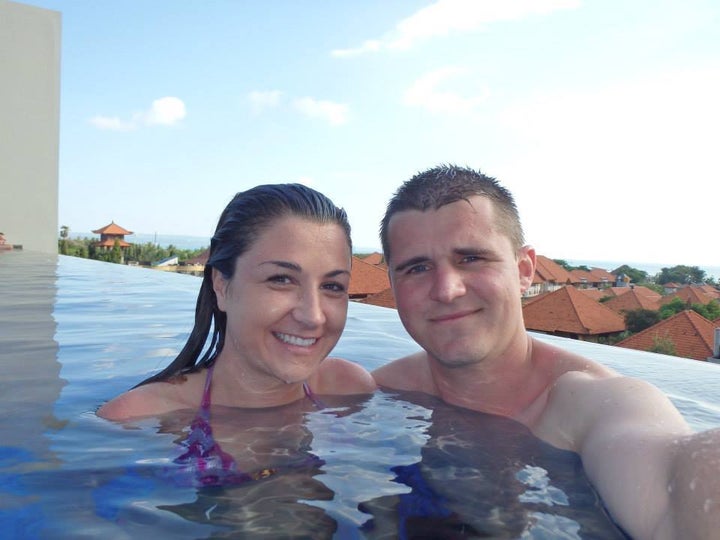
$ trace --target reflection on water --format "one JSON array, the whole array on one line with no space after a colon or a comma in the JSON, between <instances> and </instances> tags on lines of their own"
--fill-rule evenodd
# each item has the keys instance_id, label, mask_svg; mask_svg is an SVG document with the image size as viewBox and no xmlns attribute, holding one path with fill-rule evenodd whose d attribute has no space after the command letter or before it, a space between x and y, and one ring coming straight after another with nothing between
<instances>
[{"instance_id":1,"label":"reflection on water","mask_svg":"<svg viewBox=\"0 0 720 540\"><path fill-rule=\"evenodd\" d=\"M52 448L49 434L63 426L63 421L55 417L54 406L66 381L60 378L60 364L57 359L58 345L54 339L56 326L53 314L56 297L56 256L42 255L31 257L34 264L28 265L26 255L18 256L18 252L0 252L0 517L0 522L20 521L31 525L41 517L32 489L24 480L23 474L34 471L51 471L59 466L59 461Z\"/></svg>"},{"instance_id":2,"label":"reflection on water","mask_svg":"<svg viewBox=\"0 0 720 540\"><path fill-rule=\"evenodd\" d=\"M416 393L397 393L398 398L420 403L432 411L431 421L425 431L428 438L422 447L420 459L413 464L393 467L396 482L408 486L410 491L399 495L385 496L366 501L360 507L374 518L362 526L368 538L392 538L399 532L406 538L626 538L611 521L585 474L578 456L571 452L559 450L538 440L521 424L508 419L449 406L431 397Z\"/></svg>"},{"instance_id":3,"label":"reflection on water","mask_svg":"<svg viewBox=\"0 0 720 540\"><path fill-rule=\"evenodd\" d=\"M185 411L118 425L95 417L94 410L102 403L167 364L178 352L191 328L198 278L70 258L12 252L0 255L0 408L0 518L3 538L195 538L228 537L359 538L442 537L567 538L622 538L622 533L612 524L584 475L577 455L542 444L516 422L447 406L427 396L378 392L369 398L322 398L328 407L319 411L304 401L285 407L253 411L212 407L212 433L241 469L257 480L233 485L194 487L174 460L187 449L188 427L197 411ZM716 389L720 384L720 367L691 363L676 373L662 365L666 357L577 342L562 342L569 348L600 359L624 373L644 375L670 394L693 425L719 425ZM335 353L371 368L417 349L392 310L351 303L347 329Z\"/></svg>"}]
</instances>

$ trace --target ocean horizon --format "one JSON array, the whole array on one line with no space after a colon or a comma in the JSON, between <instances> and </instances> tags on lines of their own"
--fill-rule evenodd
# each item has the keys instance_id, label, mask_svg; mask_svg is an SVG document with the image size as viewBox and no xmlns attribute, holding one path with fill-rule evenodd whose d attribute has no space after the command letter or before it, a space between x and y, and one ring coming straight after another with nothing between
<instances>
[{"instance_id":1,"label":"ocean horizon","mask_svg":"<svg viewBox=\"0 0 720 540\"><path fill-rule=\"evenodd\" d=\"M720 266L714 266L695 264L682 261L663 263L627 261L589 260L557 257L574 266L583 266L600 268L611 271L625 264L633 268L647 272L649 276L654 276L661 272L662 268L671 268L678 265L696 266L705 271L706 277L720 280ZM209 247L210 237L179 235L171 235L152 233L135 233L125 238L128 242L141 244L152 243L165 247L172 245L180 249L195 250ZM362 253L382 252L379 247L354 246L354 252ZM87 238L98 237L93 233L72 233L71 238Z\"/></svg>"}]
</instances>

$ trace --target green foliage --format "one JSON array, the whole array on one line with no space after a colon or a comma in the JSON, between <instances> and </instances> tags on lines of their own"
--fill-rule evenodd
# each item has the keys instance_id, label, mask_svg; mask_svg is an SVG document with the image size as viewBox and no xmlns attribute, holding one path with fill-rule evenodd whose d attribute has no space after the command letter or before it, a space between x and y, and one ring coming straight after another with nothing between
<instances>
[{"instance_id":1,"label":"green foliage","mask_svg":"<svg viewBox=\"0 0 720 540\"><path fill-rule=\"evenodd\" d=\"M669 355L677 356L675 345L673 341L667 336L655 336L653 341L653 345L650 349L650 352L652 352Z\"/></svg>"},{"instance_id":2,"label":"green foliage","mask_svg":"<svg viewBox=\"0 0 720 540\"><path fill-rule=\"evenodd\" d=\"M110 251L96 248L97 239L88 238L74 239L62 237L63 230L61 228L61 237L58 241L58 250L60 254L115 263L130 262L137 262L141 264L150 264L176 255L180 261L191 259L201 254L206 248L191 250L179 249L171 244L165 248L150 242L142 244L132 244L127 248L123 250L117 241Z\"/></svg>"},{"instance_id":3,"label":"green foliage","mask_svg":"<svg viewBox=\"0 0 720 540\"><path fill-rule=\"evenodd\" d=\"M659 312L654 310L640 309L625 312L625 320L628 332L637 333L661 321L661 318Z\"/></svg>"},{"instance_id":4,"label":"green foliage","mask_svg":"<svg viewBox=\"0 0 720 540\"><path fill-rule=\"evenodd\" d=\"M692 304L691 309L704 317L709 320L713 321L720 318L720 302L717 300L713 300L706 304Z\"/></svg>"},{"instance_id":5,"label":"green foliage","mask_svg":"<svg viewBox=\"0 0 720 540\"><path fill-rule=\"evenodd\" d=\"M657 274L655 281L659 284L664 284L672 282L680 284L705 283L706 275L705 271L696 266L677 265L669 268L662 268L660 273Z\"/></svg>"},{"instance_id":6,"label":"green foliage","mask_svg":"<svg viewBox=\"0 0 720 540\"><path fill-rule=\"evenodd\" d=\"M637 269L625 264L610 272L617 276L623 274L627 275L630 279L632 283L637 284L644 284L648 282L648 273L642 270Z\"/></svg>"},{"instance_id":7,"label":"green foliage","mask_svg":"<svg viewBox=\"0 0 720 540\"><path fill-rule=\"evenodd\" d=\"M667 319L672 316L689 308L689 307L682 299L678 298L674 298L669 302L665 304L660 308L659 312L661 320Z\"/></svg>"}]
</instances>

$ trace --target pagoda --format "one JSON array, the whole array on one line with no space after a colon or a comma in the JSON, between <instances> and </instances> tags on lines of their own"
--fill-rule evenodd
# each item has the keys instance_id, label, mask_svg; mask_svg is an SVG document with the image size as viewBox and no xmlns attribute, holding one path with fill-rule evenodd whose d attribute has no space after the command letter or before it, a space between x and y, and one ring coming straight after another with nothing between
<instances>
[{"instance_id":1,"label":"pagoda","mask_svg":"<svg viewBox=\"0 0 720 540\"><path fill-rule=\"evenodd\" d=\"M91 231L96 234L100 234L100 240L96 245L101 248L108 250L114 247L116 240L118 243L120 248L124 249L132 245L124 240L124 235L131 235L134 233L125 229L116 224L113 221L104 227Z\"/></svg>"}]
</instances>

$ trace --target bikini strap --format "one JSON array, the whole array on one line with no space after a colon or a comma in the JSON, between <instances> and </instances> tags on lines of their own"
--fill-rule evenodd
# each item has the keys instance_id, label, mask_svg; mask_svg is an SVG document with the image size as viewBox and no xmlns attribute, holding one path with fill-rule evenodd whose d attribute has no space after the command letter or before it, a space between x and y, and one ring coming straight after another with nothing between
<instances>
[{"instance_id":1,"label":"bikini strap","mask_svg":"<svg viewBox=\"0 0 720 540\"><path fill-rule=\"evenodd\" d=\"M201 404L201 410L206 411L210 409L211 403L211 385L213 372L215 364L214 363L207 368L207 373L203 392Z\"/></svg>"},{"instance_id":2,"label":"bikini strap","mask_svg":"<svg viewBox=\"0 0 720 540\"><path fill-rule=\"evenodd\" d=\"M325 406L314 394L307 383L308 382L303 382L302 386L305 396L319 409L325 408Z\"/></svg>"}]
</instances>

